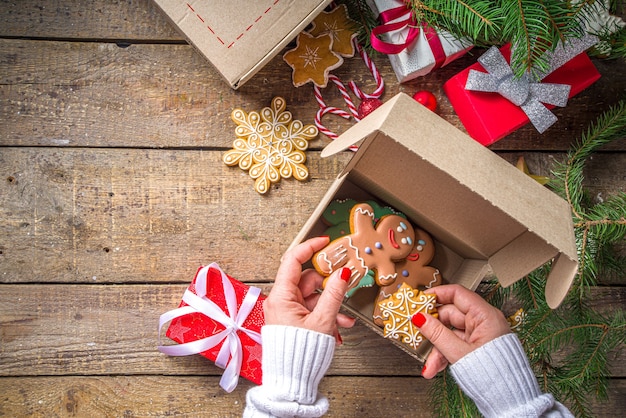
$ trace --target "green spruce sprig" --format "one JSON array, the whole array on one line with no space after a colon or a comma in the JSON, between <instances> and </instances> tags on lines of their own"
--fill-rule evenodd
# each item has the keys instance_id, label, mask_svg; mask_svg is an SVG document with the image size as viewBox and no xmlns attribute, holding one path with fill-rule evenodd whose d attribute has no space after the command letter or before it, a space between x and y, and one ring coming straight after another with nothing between
<instances>
[{"instance_id":1,"label":"green spruce sprig","mask_svg":"<svg viewBox=\"0 0 626 418\"><path fill-rule=\"evenodd\" d=\"M484 46L504 43L505 40L502 35L502 29L506 18L502 11L500 1L468 0L459 1L443 0L415 0L410 2L416 21L421 22L423 21L434 27L444 29L460 38L470 38L476 46Z\"/></svg>"},{"instance_id":2,"label":"green spruce sprig","mask_svg":"<svg viewBox=\"0 0 626 418\"><path fill-rule=\"evenodd\" d=\"M595 285L599 269L597 262L602 254L608 254L604 249L623 239L626 235L626 193L622 192L609 197L601 203L593 204L586 194L583 186L585 161L599 148L615 140L623 138L626 131L626 101L623 100L599 117L595 124L591 125L588 130L567 154L566 160L562 163L556 163L553 172L555 179L551 184L555 191L568 201L572 209L575 232L579 249L579 280L574 284L573 289L578 291L580 299L587 287Z\"/></svg>"},{"instance_id":3,"label":"green spruce sprig","mask_svg":"<svg viewBox=\"0 0 626 418\"><path fill-rule=\"evenodd\" d=\"M574 6L571 2L559 0L413 0L408 3L418 22L425 22L436 28L445 30L458 38L468 38L475 46L484 47L495 45L499 46L509 42L514 46L511 66L516 76L529 72L533 75L544 72L550 66L545 51L551 51L561 42L582 36L584 32L581 22L585 15L581 13L583 5L592 0L585 0ZM352 17L364 26L359 38L368 51L372 50L369 37L372 28L379 24L367 6L365 0L342 0L349 8Z\"/></svg>"},{"instance_id":4,"label":"green spruce sprig","mask_svg":"<svg viewBox=\"0 0 626 418\"><path fill-rule=\"evenodd\" d=\"M561 306L553 311L546 303L544 291L550 266L543 266L505 290L494 280L485 281L479 290L489 302L501 309L506 303L522 307L526 315L518 333L543 392L550 392L560 401L566 404L577 417L593 417L590 405L592 401L606 399L610 374L607 358L615 350L624 348L626 341L626 315L621 308L608 312L593 304L592 287L598 285L598 278L613 273L624 282L626 267L626 258L612 253L613 244L624 241L626 234L626 193L618 193L599 203L593 203L583 187L585 161L602 146L624 137L626 130L626 102L622 101L603 114L571 149L563 162L555 163L551 185L571 206L580 267L572 286ZM467 404L468 400L461 392L446 371L433 384L430 392L434 415L442 417L453 416L475 416Z\"/></svg>"}]
</instances>

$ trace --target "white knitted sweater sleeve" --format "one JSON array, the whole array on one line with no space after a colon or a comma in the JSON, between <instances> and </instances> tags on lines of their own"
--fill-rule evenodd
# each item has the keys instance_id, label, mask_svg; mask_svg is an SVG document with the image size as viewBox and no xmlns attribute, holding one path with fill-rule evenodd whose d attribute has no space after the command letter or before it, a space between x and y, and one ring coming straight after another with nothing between
<instances>
[{"instance_id":1,"label":"white knitted sweater sleeve","mask_svg":"<svg viewBox=\"0 0 626 418\"><path fill-rule=\"evenodd\" d=\"M274 325L265 325L262 329L262 385L250 389L247 393L243 417L320 417L328 411L328 400L317 392L318 385L331 364L335 346L335 339L331 336L300 328Z\"/></svg>"},{"instance_id":2,"label":"white knitted sweater sleeve","mask_svg":"<svg viewBox=\"0 0 626 418\"><path fill-rule=\"evenodd\" d=\"M556 401L551 394L542 393L517 335L511 333L500 337L471 352L450 367L450 371L461 388L476 404L481 413L486 417L570 417L574 416L563 405Z\"/></svg>"}]
</instances>

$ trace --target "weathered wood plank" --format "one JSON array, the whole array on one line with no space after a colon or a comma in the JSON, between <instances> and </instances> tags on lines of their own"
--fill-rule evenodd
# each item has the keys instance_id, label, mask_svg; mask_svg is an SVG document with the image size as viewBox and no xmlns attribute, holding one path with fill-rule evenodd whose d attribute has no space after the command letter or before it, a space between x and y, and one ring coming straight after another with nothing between
<instances>
[{"instance_id":1,"label":"weathered wood plank","mask_svg":"<svg viewBox=\"0 0 626 418\"><path fill-rule=\"evenodd\" d=\"M6 148L0 154L3 177L0 186L1 215L0 234L0 281L5 282L154 282L189 281L198 266L216 261L234 276L253 281L273 279L280 257L314 208L349 156L347 153L333 158L321 160L318 153L310 153L311 182L303 183L288 178L264 197L253 191L253 180L238 168L227 167L221 160L221 152L144 150L110 150L23 148Z\"/></svg>"},{"instance_id":2,"label":"weathered wood plank","mask_svg":"<svg viewBox=\"0 0 626 418\"><path fill-rule=\"evenodd\" d=\"M283 95L295 118L311 123L317 109L310 87L292 88L289 69L279 55L239 91L230 90L215 71L184 39L149 0L65 2L65 0L0 2L0 165L0 392L0 416L132 416L139 415L240 416L248 383L242 379L239 390L227 395L217 386L221 370L200 356L172 358L156 352L158 315L175 307L198 266L214 260L239 279L260 284L267 292L282 253L351 154L347 153L322 162L318 152L309 152L310 182L284 181L267 196L258 196L246 174L221 164L221 151L232 146L234 124L228 115L236 107L254 111L268 105L272 95ZM428 382L418 377L420 364L361 325L342 332L344 342L320 390L331 398L331 416L425 415ZM542 136L527 126L490 147L513 164L523 153L533 173L547 175L553 158L558 158L601 112L625 96L624 61L593 60L603 78L556 112L560 122ZM400 91L430 90L438 97L440 115L460 129L464 129L443 92L442 83L475 60L481 49L446 67L410 83L399 86L385 56L373 57L387 85L385 99ZM597 202L624 188L626 153L599 153L589 162L586 183ZM626 408L626 368L623 351L610 356L611 370L618 378L611 381L608 403L594 405L596 416L620 416ZM600 309L624 308L626 293L619 285L593 288L595 302ZM374 90L372 77L357 57L335 72L345 81L353 79L366 91ZM323 121L339 133L351 125L329 117ZM336 90L328 89L323 93L329 104L342 105ZM606 148L611 151L626 151L624 139ZM316 151L330 141L325 136L310 144Z\"/></svg>"},{"instance_id":3,"label":"weathered wood plank","mask_svg":"<svg viewBox=\"0 0 626 418\"><path fill-rule=\"evenodd\" d=\"M56 0L43 2L35 0L22 0L18 1L0 1L0 37L22 37L72 39L150 40L155 41L184 41L184 37L180 35L151 0L137 0L105 1L89 0L78 2Z\"/></svg>"},{"instance_id":4,"label":"weathered wood plank","mask_svg":"<svg viewBox=\"0 0 626 418\"><path fill-rule=\"evenodd\" d=\"M109 416L199 416L240 417L245 405L245 393L252 385L243 379L236 390L229 394L219 388L219 379L215 377L170 377L139 376L135 377L71 377L59 379L42 378L0 379L0 388L3 394L0 412L8 416L88 416L92 417ZM320 387L320 392L329 397L331 404L330 416L351 417L384 416L385 410L395 404L395 417L420 411L420 416L429 416L427 389L431 383L418 378L325 378ZM393 387L393 392L380 389Z\"/></svg>"},{"instance_id":5,"label":"weathered wood plank","mask_svg":"<svg viewBox=\"0 0 626 418\"><path fill-rule=\"evenodd\" d=\"M0 251L0 282L75 283L188 282L198 266L216 261L233 276L249 281L267 281L273 279L281 255L312 212L330 184L352 155L347 152L328 159L321 159L318 152L308 152L311 181L303 183L290 179L284 180L264 197L253 191L253 181L241 169L228 167L222 163L220 151L115 149L3 148L0 152L1 179L0 184ZM626 166L626 153L599 153L589 168L589 186L592 196L605 197L622 189ZM537 174L547 174L554 158L563 158L563 154L531 153L526 156L531 171ZM515 164L519 153L503 153L503 157Z\"/></svg>"},{"instance_id":6,"label":"weathered wood plank","mask_svg":"<svg viewBox=\"0 0 626 418\"><path fill-rule=\"evenodd\" d=\"M0 289L0 332L2 343L0 350L0 376L142 374L191 375L219 375L223 371L201 356L171 357L160 354L156 348L158 339L156 327L161 314L178 306L186 285L35 285L2 285ZM398 375L419 375L420 365L403 352L362 325L358 325L353 329L342 332L344 345L338 348L331 373L346 375L379 375L392 373ZM407 367L407 360L416 366L412 369ZM363 361L370 358L377 361Z\"/></svg>"},{"instance_id":7,"label":"weathered wood plank","mask_svg":"<svg viewBox=\"0 0 626 418\"><path fill-rule=\"evenodd\" d=\"M250 180L238 170L222 165L218 152L139 150L67 150L63 152L53 149L38 148L34 149L5 149L0 157L6 175L2 190L5 237L0 265L3 270L2 281L75 281L91 283L95 280L106 282L186 280L195 266L213 260L228 264L231 259L240 269L233 274L251 280L266 280L273 270L265 270L266 260L276 261L290 240L262 239L271 232L283 229L285 236L293 237L349 155L344 154L337 159L320 160L315 152L310 158L313 181L303 184L292 181L282 181L280 189L272 191L272 200L279 199L285 218L265 217L274 202L253 192ZM600 154L596 166L613 170L614 184L609 176L601 187L618 188L625 154ZM532 154L528 162L534 172L544 174L551 157ZM240 254L253 241L259 246L254 252L242 258ZM32 259L47 261L41 264L29 263ZM515 154L506 154L505 158L515 161ZM203 239L206 230L214 232ZM254 278L248 277L251 270L256 273ZM223 239L214 237L217 230ZM237 225L229 229L223 225ZM172 241L178 243L174 251Z\"/></svg>"},{"instance_id":8,"label":"weathered wood plank","mask_svg":"<svg viewBox=\"0 0 626 418\"><path fill-rule=\"evenodd\" d=\"M161 314L178 306L186 285L59 285L31 284L27 285L0 285L0 376L73 375L126 375L149 374L182 375L219 375L223 371L201 356L169 357L158 352L156 348L158 339L156 327ZM394 376L419 375L422 366L402 351L361 324L357 324L354 328L342 331L343 345L338 348L329 374L353 376ZM626 289L622 287L594 288L595 302L603 309L623 307L626 300ZM615 376L626 376L625 352L621 351L612 356L611 369Z\"/></svg>"},{"instance_id":9,"label":"weathered wood plank","mask_svg":"<svg viewBox=\"0 0 626 418\"><path fill-rule=\"evenodd\" d=\"M88 416L92 417L115 416L203 416L240 417L245 405L245 393L253 385L243 379L236 390L229 394L219 389L219 377L124 376L109 377L17 378L0 378L0 413L7 416ZM396 417L431 417L428 392L432 383L421 378L405 377L386 378L350 377L325 377L320 386L320 393L330 399L329 417L379 417L392 415ZM605 402L593 401L592 408L596 417L608 417L619 416L626 409L626 380L611 380L609 387L609 399Z\"/></svg>"},{"instance_id":10,"label":"weathered wood plank","mask_svg":"<svg viewBox=\"0 0 626 418\"><path fill-rule=\"evenodd\" d=\"M290 88L290 69L279 55L238 91L231 91L207 62L191 46L166 44L135 44L122 48L113 43L81 42L59 42L11 39L0 39L0 121L0 145L34 145L100 147L232 147L234 124L230 119L230 112L237 107L250 111L268 106L273 95L283 95L295 117L306 123L313 123L317 107L311 87ZM626 78L621 75L622 61L598 61L603 76L601 80L569 102L567 108L554 110L560 121L544 135L537 134L531 126L526 126L491 147L502 150L567 150L571 144L601 112L618 101L626 90ZM384 56L374 58L387 84L385 97L389 98L401 91L411 94L418 90L430 90L438 97L440 115L458 128L464 129L442 90L442 83L475 60L475 56L469 55L425 77L402 85L398 84L388 62ZM347 60L335 74L347 81L353 79L366 91L374 90L374 81L359 58ZM351 123L330 116L323 121L337 133L343 132ZM338 91L328 88L324 93L329 104L340 104ZM330 141L322 136L311 144L312 148L320 148ZM626 140L611 144L608 149L626 149Z\"/></svg>"}]
</instances>

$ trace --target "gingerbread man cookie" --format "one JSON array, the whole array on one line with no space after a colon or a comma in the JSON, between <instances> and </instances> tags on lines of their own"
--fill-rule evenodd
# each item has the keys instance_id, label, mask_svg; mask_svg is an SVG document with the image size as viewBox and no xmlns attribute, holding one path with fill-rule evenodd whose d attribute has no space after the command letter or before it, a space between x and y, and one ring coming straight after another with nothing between
<instances>
[{"instance_id":1,"label":"gingerbread man cookie","mask_svg":"<svg viewBox=\"0 0 626 418\"><path fill-rule=\"evenodd\" d=\"M351 268L352 273L349 283L348 290L358 285L361 279L373 270L376 283L380 286L390 285L395 281L397 276L395 262L404 259L414 247L415 236L413 226L403 217L396 215L383 216L374 226L372 222L375 216L372 206L366 203L354 205L350 214L350 234L336 239L323 249L315 254L312 261L317 271L324 276L328 276L334 271L343 267Z\"/></svg>"},{"instance_id":2,"label":"gingerbread man cookie","mask_svg":"<svg viewBox=\"0 0 626 418\"><path fill-rule=\"evenodd\" d=\"M404 259L396 263L397 278L395 282L386 286L381 286L374 308L373 315L373 320L376 325L383 326L379 302L385 299L395 292L404 284L406 284L414 289L424 290L442 284L442 277L439 270L428 265L433 258L435 253L435 248L433 239L427 232L419 228L414 228L415 234L415 244L410 254Z\"/></svg>"},{"instance_id":3,"label":"gingerbread man cookie","mask_svg":"<svg viewBox=\"0 0 626 418\"><path fill-rule=\"evenodd\" d=\"M349 219L351 210L358 202L353 199L336 199L330 203L326 210L322 214L322 219L325 224L329 225L325 232L332 240L336 239L349 233L350 223ZM405 217L405 215L388 206L383 206L372 200L365 201L374 209L374 219L372 220L374 224L380 220L383 216L394 214Z\"/></svg>"}]
</instances>

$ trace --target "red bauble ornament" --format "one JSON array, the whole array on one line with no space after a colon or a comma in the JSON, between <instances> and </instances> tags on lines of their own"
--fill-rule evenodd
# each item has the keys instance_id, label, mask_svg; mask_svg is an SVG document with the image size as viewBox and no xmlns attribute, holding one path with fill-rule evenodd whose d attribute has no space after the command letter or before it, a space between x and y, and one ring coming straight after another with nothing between
<instances>
[{"instance_id":1,"label":"red bauble ornament","mask_svg":"<svg viewBox=\"0 0 626 418\"><path fill-rule=\"evenodd\" d=\"M414 94L413 97L416 101L423 105L433 112L437 109L437 102L436 98L433 93L423 90L425 91L419 91Z\"/></svg>"},{"instance_id":2,"label":"red bauble ornament","mask_svg":"<svg viewBox=\"0 0 626 418\"><path fill-rule=\"evenodd\" d=\"M365 98L360 102L358 109L359 118L362 119L368 115L377 108L382 105L382 101L376 98Z\"/></svg>"}]
</instances>

